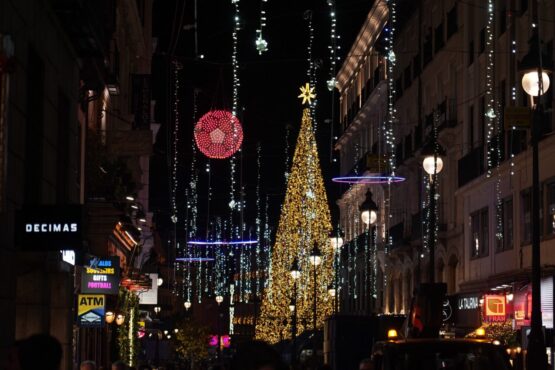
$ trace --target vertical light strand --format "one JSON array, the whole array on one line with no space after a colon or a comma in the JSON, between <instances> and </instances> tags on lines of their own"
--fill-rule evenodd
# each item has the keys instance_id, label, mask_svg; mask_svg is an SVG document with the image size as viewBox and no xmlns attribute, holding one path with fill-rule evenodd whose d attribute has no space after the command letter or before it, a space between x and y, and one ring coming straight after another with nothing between
<instances>
[{"instance_id":1,"label":"vertical light strand","mask_svg":"<svg viewBox=\"0 0 555 370\"><path fill-rule=\"evenodd\" d=\"M179 96L180 90L180 86L179 73L183 66L177 61L173 61L174 75L174 94L173 98L174 102L173 110L174 116L173 138L172 151L173 151L172 164L171 193L171 220L173 224L173 248L177 254L178 250L177 242L177 225L178 215L177 202L178 178L177 174L179 157L179 124L180 119L179 110L180 100ZM178 294L178 290L176 278L180 266L174 260L173 265L173 282L171 282L171 289L173 294Z\"/></svg>"},{"instance_id":2,"label":"vertical light strand","mask_svg":"<svg viewBox=\"0 0 555 370\"><path fill-rule=\"evenodd\" d=\"M486 76L485 107L486 133L487 151L487 177L491 177L495 152L494 151L495 149L492 142L494 135L496 113L495 112L495 93L494 89L495 85L494 65L495 61L494 50L494 42L493 38L494 34L494 4L494 0L487 0L487 17L485 41L486 55Z\"/></svg>"},{"instance_id":3,"label":"vertical light strand","mask_svg":"<svg viewBox=\"0 0 555 370\"><path fill-rule=\"evenodd\" d=\"M395 107L396 91L394 77L394 73L396 62L396 56L394 50L394 40L396 28L396 0L388 0L389 14L390 17L388 29L387 27L388 34L386 39L387 43L386 49L387 61L388 102L388 107L387 120L385 129L385 133L388 155L390 171L391 175L394 176L396 169L396 140L394 134L394 126L397 120L396 116L397 112Z\"/></svg>"},{"instance_id":4,"label":"vertical light strand","mask_svg":"<svg viewBox=\"0 0 555 370\"><path fill-rule=\"evenodd\" d=\"M485 117L487 128L487 177L491 177L495 166L497 173L497 178L495 184L496 206L496 243L501 242L503 237L501 187L501 175L500 170L502 134L499 117L499 108L496 100L495 85L495 26L494 21L495 17L494 8L494 0L488 0L487 9L486 38L486 107Z\"/></svg>"},{"instance_id":5,"label":"vertical light strand","mask_svg":"<svg viewBox=\"0 0 555 370\"><path fill-rule=\"evenodd\" d=\"M191 144L191 155L190 174L187 195L187 212L188 216L186 222L186 230L187 242L198 236L197 235L198 211L198 194L197 187L198 183L197 152L194 137L192 135ZM191 303L193 286L192 277L192 264L183 264L183 281L186 286L186 301ZM198 90L194 88L193 97L193 106L192 123L196 122L198 110ZM192 258L190 247L186 242L184 248L187 254L183 257Z\"/></svg>"},{"instance_id":6,"label":"vertical light strand","mask_svg":"<svg viewBox=\"0 0 555 370\"><path fill-rule=\"evenodd\" d=\"M264 269L264 275L263 273L264 282L263 286L265 289L269 286L271 277L271 267L272 263L271 256L271 232L269 224L269 197L267 194L265 198L264 223L264 248L263 253L265 258Z\"/></svg>"},{"instance_id":7,"label":"vertical light strand","mask_svg":"<svg viewBox=\"0 0 555 370\"><path fill-rule=\"evenodd\" d=\"M256 37L255 44L256 48L260 55L268 50L268 42L264 39L263 35L263 31L266 25L267 20L265 6L268 0L261 0L260 8L259 21L259 27L256 31Z\"/></svg>"},{"instance_id":8,"label":"vertical light strand","mask_svg":"<svg viewBox=\"0 0 555 370\"><path fill-rule=\"evenodd\" d=\"M336 75L337 51L339 47L336 40L340 38L337 34L337 21L335 4L335 0L328 0L327 5L328 3L330 14L330 45L328 46L329 50L329 78L327 82L327 86L329 91L333 91L335 87L336 83L335 75Z\"/></svg>"},{"instance_id":9,"label":"vertical light strand","mask_svg":"<svg viewBox=\"0 0 555 370\"><path fill-rule=\"evenodd\" d=\"M512 126L510 130L509 146L510 160L510 175L514 177L514 160L515 154L513 153L514 141L514 135L516 128L515 126ZM512 40L511 45L511 56L513 65L516 65L517 45L516 40ZM517 94L517 90L516 83L517 79L515 79L515 84L511 88L511 106L516 106ZM511 26L513 28L515 27L513 18ZM511 32L514 34L514 31Z\"/></svg>"},{"instance_id":10,"label":"vertical light strand","mask_svg":"<svg viewBox=\"0 0 555 370\"><path fill-rule=\"evenodd\" d=\"M254 296L259 297L262 292L261 287L261 279L262 257L262 240L261 203L260 194L261 172L261 145L259 142L257 145L257 173L256 196L256 219L255 223L256 231L256 238L257 242L256 247L256 254L255 259L256 263L255 270L255 285Z\"/></svg>"},{"instance_id":11,"label":"vertical light strand","mask_svg":"<svg viewBox=\"0 0 555 370\"><path fill-rule=\"evenodd\" d=\"M178 179L177 175L179 151L178 144L179 146L179 106L180 102L179 97L179 90L180 86L179 73L182 67L179 62L173 62L174 70L174 104L173 111L174 115L173 142L172 174L171 185L171 220L175 225L177 222L177 212L178 214L176 195L178 187Z\"/></svg>"},{"instance_id":12,"label":"vertical light strand","mask_svg":"<svg viewBox=\"0 0 555 370\"><path fill-rule=\"evenodd\" d=\"M314 30L313 23L313 14L311 10L306 10L304 13L304 18L307 22L308 33L309 37L307 49L307 60L308 64L307 73L307 78L311 87L316 87L316 67L313 55ZM309 103L310 110L310 114L312 121L313 131L316 132L317 127L317 123L315 113L318 98L317 97Z\"/></svg>"},{"instance_id":13,"label":"vertical light strand","mask_svg":"<svg viewBox=\"0 0 555 370\"><path fill-rule=\"evenodd\" d=\"M232 70L233 80L232 115L238 117L239 91L240 83L238 57L238 42L239 32L241 27L239 5L240 0L231 0L234 10L234 26L232 36ZM240 207L235 199L237 195L237 185L236 181L237 163L236 153L231 156L230 163L230 203L229 201L230 213L229 219L230 225L230 239L233 239L234 236L238 238L238 233L233 234L233 214L234 208ZM234 126L233 134L235 139L238 134L236 126Z\"/></svg>"}]
</instances>

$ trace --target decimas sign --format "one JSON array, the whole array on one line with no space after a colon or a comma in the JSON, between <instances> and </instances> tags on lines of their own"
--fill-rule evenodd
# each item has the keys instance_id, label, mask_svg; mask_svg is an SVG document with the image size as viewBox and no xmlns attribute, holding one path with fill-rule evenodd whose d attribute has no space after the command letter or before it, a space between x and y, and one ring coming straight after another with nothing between
<instances>
[{"instance_id":1,"label":"decimas sign","mask_svg":"<svg viewBox=\"0 0 555 370\"><path fill-rule=\"evenodd\" d=\"M209 158L222 159L227 158L234 154L241 146L243 138L243 133L240 121L230 111L214 110L203 115L196 125L194 131L195 141L200 151Z\"/></svg>"}]
</instances>

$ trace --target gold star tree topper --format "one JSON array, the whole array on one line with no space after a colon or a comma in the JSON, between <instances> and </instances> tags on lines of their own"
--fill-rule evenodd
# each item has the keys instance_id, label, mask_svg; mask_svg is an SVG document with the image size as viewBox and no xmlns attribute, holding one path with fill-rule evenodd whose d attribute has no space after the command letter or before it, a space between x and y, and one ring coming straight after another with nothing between
<instances>
[{"instance_id":1,"label":"gold star tree topper","mask_svg":"<svg viewBox=\"0 0 555 370\"><path fill-rule=\"evenodd\" d=\"M310 87L309 83L304 84L306 85L300 87L301 94L297 97L302 99L302 104L305 105L308 101L308 104L311 104L311 99L313 99L317 96L314 93L314 87Z\"/></svg>"}]
</instances>

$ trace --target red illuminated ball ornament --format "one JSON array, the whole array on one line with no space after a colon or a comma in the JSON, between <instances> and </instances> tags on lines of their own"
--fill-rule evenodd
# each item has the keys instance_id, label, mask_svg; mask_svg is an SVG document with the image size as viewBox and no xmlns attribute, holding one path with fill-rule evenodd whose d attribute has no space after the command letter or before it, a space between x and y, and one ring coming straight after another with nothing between
<instances>
[{"instance_id":1,"label":"red illuminated ball ornament","mask_svg":"<svg viewBox=\"0 0 555 370\"><path fill-rule=\"evenodd\" d=\"M209 111L209 112L202 116L196 125L194 131L195 141L200 151L209 158L223 159L231 156L240 148L243 138L243 133L240 121L228 111L219 110Z\"/></svg>"}]
</instances>

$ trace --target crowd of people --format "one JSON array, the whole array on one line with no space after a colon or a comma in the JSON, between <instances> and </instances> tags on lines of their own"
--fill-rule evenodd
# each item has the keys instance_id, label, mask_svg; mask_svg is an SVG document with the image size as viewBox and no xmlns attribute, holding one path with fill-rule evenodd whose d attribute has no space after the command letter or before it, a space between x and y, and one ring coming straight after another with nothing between
<instances>
[{"instance_id":1,"label":"crowd of people","mask_svg":"<svg viewBox=\"0 0 555 370\"><path fill-rule=\"evenodd\" d=\"M9 352L7 370L60 370L63 354L62 346L56 338L46 334L36 334L22 340L17 341ZM261 341L250 341L239 346L231 360L228 364L217 364L209 370L289 370L289 366L284 363L279 354L269 345ZM131 368L121 361L117 361L111 364L111 370L151 370L151 366L143 365L136 368ZM80 363L79 370L109 370L98 366L95 361L87 360ZM359 370L373 370L371 359L365 359L360 362ZM332 370L326 364L317 366L304 366L301 370Z\"/></svg>"}]
</instances>

